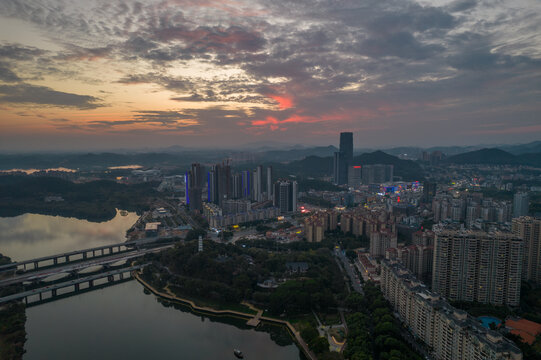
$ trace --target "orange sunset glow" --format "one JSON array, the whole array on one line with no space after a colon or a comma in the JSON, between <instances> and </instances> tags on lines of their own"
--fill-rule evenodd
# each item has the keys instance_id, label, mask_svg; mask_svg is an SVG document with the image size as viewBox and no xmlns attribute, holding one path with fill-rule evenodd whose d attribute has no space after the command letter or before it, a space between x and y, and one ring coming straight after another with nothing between
<instances>
[{"instance_id":1,"label":"orange sunset glow","mask_svg":"<svg viewBox=\"0 0 541 360\"><path fill-rule=\"evenodd\" d=\"M475 1L438 0L394 2L381 1L304 3L235 1L101 1L11 0L0 3L0 151L39 150L134 148L137 144L152 147L175 145L227 147L244 143L271 141L287 143L316 144L343 129L354 132L360 145L375 146L395 144L442 144L433 138L445 132L448 144L492 143L536 140L541 133L539 126L541 70L540 2L525 0L491 6Z\"/></svg>"}]
</instances>

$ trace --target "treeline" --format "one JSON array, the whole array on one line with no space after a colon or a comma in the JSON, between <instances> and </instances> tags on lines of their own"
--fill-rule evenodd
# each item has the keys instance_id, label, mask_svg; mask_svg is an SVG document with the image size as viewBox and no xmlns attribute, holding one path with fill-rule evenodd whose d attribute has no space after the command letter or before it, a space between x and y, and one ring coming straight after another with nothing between
<instances>
[{"instance_id":1,"label":"treeline","mask_svg":"<svg viewBox=\"0 0 541 360\"><path fill-rule=\"evenodd\" d=\"M261 239L251 240L242 239L235 242L239 245L249 248L257 248L276 251L304 251L322 249L327 249L332 250L338 243L342 249L356 249L369 246L369 239L365 236L357 236L350 233L345 234L338 230L335 231L329 231L325 233L325 238L320 242L314 242L300 241L289 243L279 243L274 240Z\"/></svg>"},{"instance_id":2,"label":"treeline","mask_svg":"<svg viewBox=\"0 0 541 360\"><path fill-rule=\"evenodd\" d=\"M345 357L352 360L421 360L422 358L411 349L409 345L402 340L400 325L396 319L392 316L392 310L379 289L371 283L365 283L364 288L364 296L359 294L353 294L348 297L346 304L353 313L347 316L346 320L348 325L347 346L344 352Z\"/></svg>"},{"instance_id":3,"label":"treeline","mask_svg":"<svg viewBox=\"0 0 541 360\"><path fill-rule=\"evenodd\" d=\"M130 185L120 184L113 181L105 180L94 181L85 183L75 183L62 179L51 177L38 177L15 175L0 176L0 216L15 216L27 213L34 213L72 217L93 221L104 221L112 219L116 214L116 208L132 211L141 212L148 209L150 202L159 194L153 189L154 183L146 183ZM45 201L46 196L61 196L64 201Z\"/></svg>"},{"instance_id":4,"label":"treeline","mask_svg":"<svg viewBox=\"0 0 541 360\"><path fill-rule=\"evenodd\" d=\"M24 345L26 340L25 321L26 323L25 305L20 302L15 303L9 303L0 307L0 359L13 360L18 360L22 359L24 352ZM19 285L5 287L0 290L0 297L6 296L12 293L16 290L21 290ZM0 265L11 264L11 258L0 254Z\"/></svg>"},{"instance_id":5,"label":"treeline","mask_svg":"<svg viewBox=\"0 0 541 360\"><path fill-rule=\"evenodd\" d=\"M0 359L11 360L18 360L22 359L24 352L24 346L26 339L25 324L26 320L25 307L23 303L12 303L5 306L0 312Z\"/></svg>"}]
</instances>

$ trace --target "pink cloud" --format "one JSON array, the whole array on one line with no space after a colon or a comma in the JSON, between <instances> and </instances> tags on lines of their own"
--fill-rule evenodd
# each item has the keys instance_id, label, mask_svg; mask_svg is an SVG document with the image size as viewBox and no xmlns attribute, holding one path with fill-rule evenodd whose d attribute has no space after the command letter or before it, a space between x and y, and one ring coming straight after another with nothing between
<instances>
[{"instance_id":1,"label":"pink cloud","mask_svg":"<svg viewBox=\"0 0 541 360\"><path fill-rule=\"evenodd\" d=\"M282 110L288 109L294 106L294 104L293 97L287 95L283 95L267 94L266 96L272 99L276 102L277 102L279 109Z\"/></svg>"}]
</instances>

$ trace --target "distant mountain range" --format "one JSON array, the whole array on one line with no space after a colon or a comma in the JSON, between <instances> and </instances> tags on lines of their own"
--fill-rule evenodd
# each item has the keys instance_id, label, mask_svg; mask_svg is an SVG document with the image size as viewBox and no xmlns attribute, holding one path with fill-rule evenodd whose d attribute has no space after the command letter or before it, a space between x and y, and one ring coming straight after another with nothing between
<instances>
[{"instance_id":1,"label":"distant mountain range","mask_svg":"<svg viewBox=\"0 0 541 360\"><path fill-rule=\"evenodd\" d=\"M541 152L531 153L524 153L516 155L506 151L496 148L488 148L478 150L464 153L447 158L444 162L458 164L480 164L503 165L518 165L537 166L541 166Z\"/></svg>"},{"instance_id":2,"label":"distant mountain range","mask_svg":"<svg viewBox=\"0 0 541 360\"><path fill-rule=\"evenodd\" d=\"M406 181L422 180L424 176L423 172L418 163L410 160L403 160L382 151L376 151L374 152L362 154L354 157L353 161L353 165L389 164L394 166L394 175L400 177ZM274 163L269 164L281 174L295 174L306 177L319 177L333 175L333 157L309 156L303 159L290 162L286 164Z\"/></svg>"},{"instance_id":3,"label":"distant mountain range","mask_svg":"<svg viewBox=\"0 0 541 360\"><path fill-rule=\"evenodd\" d=\"M20 154L0 154L0 170L19 168L25 169L34 168L40 169L60 167L85 170L98 170L113 166L132 165L136 164L146 167L188 168L192 162L200 162L204 164L218 163L228 158L245 158L243 167L250 168L255 164L272 164L286 173L293 174L292 170L297 167L308 176L317 177L327 175L332 175L333 155L338 149L334 146L305 147L299 146L285 146L280 150L275 149L265 150L268 146L260 146L259 151L239 150L196 150L178 147L171 147L159 152L142 152L124 153L108 152L104 153ZM415 161L403 160L397 157L413 159L419 158L423 151L440 151L447 155L446 162L461 164L511 164L541 166L541 140L527 144L494 146L490 148L466 147L436 147L425 149L418 147L396 147L391 149L374 151L366 150L360 154L356 152L355 161L358 165L379 163L386 164L393 164L395 168L395 175L414 180L421 178L423 174L419 165ZM237 160L234 166L241 166Z\"/></svg>"}]
</instances>

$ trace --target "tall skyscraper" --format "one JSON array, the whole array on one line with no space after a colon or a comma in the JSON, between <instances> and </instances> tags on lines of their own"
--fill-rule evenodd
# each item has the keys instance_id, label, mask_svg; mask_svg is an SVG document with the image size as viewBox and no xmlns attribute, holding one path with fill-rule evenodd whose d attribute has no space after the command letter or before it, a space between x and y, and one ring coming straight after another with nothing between
<instances>
[{"instance_id":1,"label":"tall skyscraper","mask_svg":"<svg viewBox=\"0 0 541 360\"><path fill-rule=\"evenodd\" d=\"M340 133L340 152L342 153L344 158L346 162L351 163L353 159L353 133L351 132L344 132Z\"/></svg>"},{"instance_id":2,"label":"tall skyscraper","mask_svg":"<svg viewBox=\"0 0 541 360\"><path fill-rule=\"evenodd\" d=\"M208 187L207 192L207 202L217 204L218 202L218 197L217 190L218 192L217 182L217 173L215 169L214 165L209 172L207 174L207 183Z\"/></svg>"},{"instance_id":3,"label":"tall skyscraper","mask_svg":"<svg viewBox=\"0 0 541 360\"><path fill-rule=\"evenodd\" d=\"M431 182L427 181L423 183L423 193L422 200L423 202L427 203L431 202L437 191L437 184L434 182Z\"/></svg>"},{"instance_id":4,"label":"tall skyscraper","mask_svg":"<svg viewBox=\"0 0 541 360\"><path fill-rule=\"evenodd\" d=\"M202 210L202 189L204 181L204 167L197 163L193 163L191 166L191 170L185 173L185 195L186 203L189 207L190 210Z\"/></svg>"},{"instance_id":5,"label":"tall skyscraper","mask_svg":"<svg viewBox=\"0 0 541 360\"><path fill-rule=\"evenodd\" d=\"M273 205L278 208L279 208L281 213L295 212L297 209L297 193L298 193L296 181L282 180L278 180L274 185L274 198Z\"/></svg>"},{"instance_id":6,"label":"tall skyscraper","mask_svg":"<svg viewBox=\"0 0 541 360\"><path fill-rule=\"evenodd\" d=\"M340 139L339 152L335 152L334 157L334 182L339 185L347 184L348 178L348 167L352 164L353 158L353 133L349 132L341 132L340 135Z\"/></svg>"},{"instance_id":7,"label":"tall skyscraper","mask_svg":"<svg viewBox=\"0 0 541 360\"><path fill-rule=\"evenodd\" d=\"M536 219L532 217L520 217L512 219L512 232L523 240L524 248L522 278L527 281L532 281L541 286L541 219Z\"/></svg>"},{"instance_id":8,"label":"tall skyscraper","mask_svg":"<svg viewBox=\"0 0 541 360\"><path fill-rule=\"evenodd\" d=\"M233 180L231 174L231 169L228 163L223 163L221 164L217 164L213 166L207 175L208 189L208 193L207 195L208 201L220 205L224 199L225 200L232 198L233 188Z\"/></svg>"},{"instance_id":9,"label":"tall skyscraper","mask_svg":"<svg viewBox=\"0 0 541 360\"><path fill-rule=\"evenodd\" d=\"M273 195L272 176L272 166L268 166L270 167L267 167L267 184L266 188L267 196L267 200L273 200Z\"/></svg>"},{"instance_id":10,"label":"tall skyscraper","mask_svg":"<svg viewBox=\"0 0 541 360\"><path fill-rule=\"evenodd\" d=\"M254 191L252 197L253 200L259 202L263 200L263 169L261 165L259 165L254 171L254 176L253 187Z\"/></svg>"},{"instance_id":11,"label":"tall skyscraper","mask_svg":"<svg viewBox=\"0 0 541 360\"><path fill-rule=\"evenodd\" d=\"M242 197L248 199L252 198L251 197L252 189L252 180L251 171L247 170L242 172Z\"/></svg>"},{"instance_id":12,"label":"tall skyscraper","mask_svg":"<svg viewBox=\"0 0 541 360\"><path fill-rule=\"evenodd\" d=\"M518 192L514 194L513 205L513 217L516 218L528 215L529 207L529 194L526 192Z\"/></svg>"},{"instance_id":13,"label":"tall skyscraper","mask_svg":"<svg viewBox=\"0 0 541 360\"><path fill-rule=\"evenodd\" d=\"M465 301L514 306L519 305L523 254L523 241L513 234L498 232L489 233L476 231L460 231L440 229L436 231L433 267L432 290L453 301Z\"/></svg>"},{"instance_id":14,"label":"tall skyscraper","mask_svg":"<svg viewBox=\"0 0 541 360\"><path fill-rule=\"evenodd\" d=\"M340 165L342 161L342 157L340 152L338 151L339 152L334 152L333 165L333 172L334 184L339 185L341 181L340 176Z\"/></svg>"},{"instance_id":15,"label":"tall skyscraper","mask_svg":"<svg viewBox=\"0 0 541 360\"><path fill-rule=\"evenodd\" d=\"M232 198L234 199L238 199L242 198L242 174L237 173L232 176Z\"/></svg>"}]
</instances>

